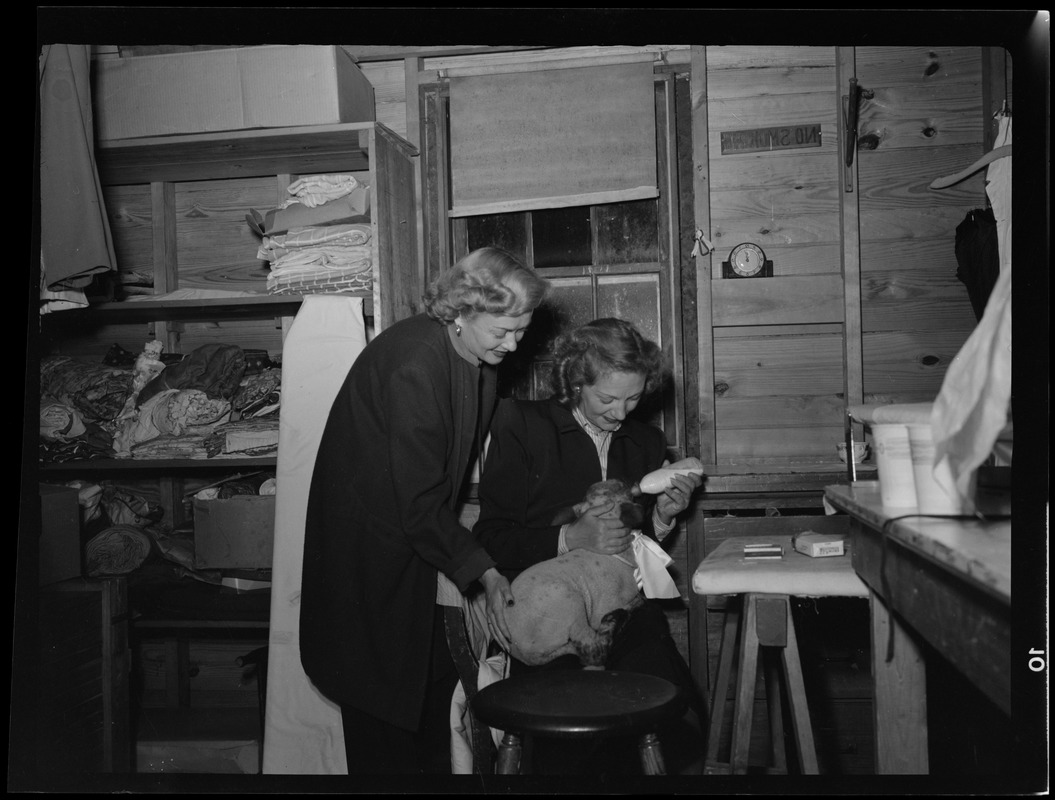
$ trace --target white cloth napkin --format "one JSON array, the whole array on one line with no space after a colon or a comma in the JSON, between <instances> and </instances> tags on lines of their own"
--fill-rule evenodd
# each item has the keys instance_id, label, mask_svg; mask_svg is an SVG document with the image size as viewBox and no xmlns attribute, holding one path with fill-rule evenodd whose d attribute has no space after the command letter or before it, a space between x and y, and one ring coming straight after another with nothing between
<instances>
[{"instance_id":1,"label":"white cloth napkin","mask_svg":"<svg viewBox=\"0 0 1055 800\"><path fill-rule=\"evenodd\" d=\"M637 568L635 572L635 578L646 597L664 599L680 597L680 592L666 569L674 561L658 543L638 531L633 531L632 549Z\"/></svg>"}]
</instances>

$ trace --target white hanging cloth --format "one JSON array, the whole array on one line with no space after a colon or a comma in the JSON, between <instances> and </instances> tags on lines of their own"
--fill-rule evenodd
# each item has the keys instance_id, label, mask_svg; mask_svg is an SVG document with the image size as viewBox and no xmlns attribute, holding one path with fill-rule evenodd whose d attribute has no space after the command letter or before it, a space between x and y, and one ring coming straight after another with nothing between
<instances>
[{"instance_id":1,"label":"white hanging cloth","mask_svg":"<svg viewBox=\"0 0 1055 800\"><path fill-rule=\"evenodd\" d=\"M318 447L331 405L354 360L367 344L361 297L322 294L306 296L283 344L282 393L276 478L277 483L263 764L264 774L348 774L340 707L323 696L309 681L301 666L299 646L299 620L304 531L308 493Z\"/></svg>"},{"instance_id":2,"label":"white hanging cloth","mask_svg":"<svg viewBox=\"0 0 1055 800\"><path fill-rule=\"evenodd\" d=\"M990 162L987 167L986 187L996 222L1000 260L1000 273L988 300L982 318L950 365L932 411L931 424L936 447L935 470L946 460L955 483L955 487L946 487L965 501L968 507L973 506L972 475L993 451L993 447L1009 420L1012 371L1011 342L1011 200L1012 190L1011 169L1012 159L1009 155ZM1011 145L1011 116L1000 117L995 149Z\"/></svg>"}]
</instances>

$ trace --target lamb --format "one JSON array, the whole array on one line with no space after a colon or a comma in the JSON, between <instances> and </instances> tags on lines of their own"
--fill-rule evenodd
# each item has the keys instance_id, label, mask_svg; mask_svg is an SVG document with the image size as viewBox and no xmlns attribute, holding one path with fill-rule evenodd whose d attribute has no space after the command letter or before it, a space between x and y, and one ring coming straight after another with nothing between
<instances>
[{"instance_id":1,"label":"lamb","mask_svg":"<svg viewBox=\"0 0 1055 800\"><path fill-rule=\"evenodd\" d=\"M630 547L613 557L585 550L575 550L532 566L518 575L511 585L515 604L506 609L506 618L512 638L511 653L522 662L538 666L566 654L576 654L585 667L603 668L616 631L632 610L645 603L635 577L635 563ZM586 509L613 502L619 503L616 512L629 528L639 528L643 517L642 507L633 501L631 487L618 479L594 483L588 490L584 501L573 509L579 515ZM556 520L562 524L571 518Z\"/></svg>"}]
</instances>

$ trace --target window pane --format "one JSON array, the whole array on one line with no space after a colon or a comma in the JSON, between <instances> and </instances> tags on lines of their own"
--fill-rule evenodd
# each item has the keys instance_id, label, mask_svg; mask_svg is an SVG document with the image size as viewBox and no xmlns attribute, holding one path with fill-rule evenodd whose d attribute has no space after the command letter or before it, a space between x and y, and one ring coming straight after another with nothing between
<instances>
[{"instance_id":1,"label":"window pane","mask_svg":"<svg viewBox=\"0 0 1055 800\"><path fill-rule=\"evenodd\" d=\"M659 260L658 220L658 201L653 199L593 206L597 227L596 264L614 264L654 262Z\"/></svg>"},{"instance_id":2,"label":"window pane","mask_svg":"<svg viewBox=\"0 0 1055 800\"><path fill-rule=\"evenodd\" d=\"M476 216L466 218L467 247L469 251L488 246L503 248L527 265L527 212Z\"/></svg>"},{"instance_id":3,"label":"window pane","mask_svg":"<svg viewBox=\"0 0 1055 800\"><path fill-rule=\"evenodd\" d=\"M597 291L597 317L617 317L633 323L644 337L662 346L661 330L659 322L660 311L659 300L659 276L654 274L619 276L599 276Z\"/></svg>"},{"instance_id":4,"label":"window pane","mask_svg":"<svg viewBox=\"0 0 1055 800\"><path fill-rule=\"evenodd\" d=\"M532 211L532 238L534 250L534 264L535 268L590 265L592 261L590 222L590 207L585 206Z\"/></svg>"}]
</instances>

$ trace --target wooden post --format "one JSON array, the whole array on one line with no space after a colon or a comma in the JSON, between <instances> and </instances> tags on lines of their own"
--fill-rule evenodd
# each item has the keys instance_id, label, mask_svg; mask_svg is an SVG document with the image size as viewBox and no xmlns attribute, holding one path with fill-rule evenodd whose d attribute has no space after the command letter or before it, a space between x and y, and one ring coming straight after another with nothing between
<instances>
[{"instance_id":1,"label":"wooden post","mask_svg":"<svg viewBox=\"0 0 1055 800\"><path fill-rule=\"evenodd\" d=\"M843 325L843 338L844 400L847 405L863 403L863 363L861 301L861 256L860 251L858 158L856 152L849 168L845 165L846 118L844 98L851 78L856 78L855 47L839 47L837 51L836 76L837 96L840 107L837 111L838 146L836 154L840 176L849 169L851 191L845 182L839 181L843 189L840 194L841 263L842 267L844 314ZM859 423L852 423L854 441L863 441L863 426Z\"/></svg>"},{"instance_id":2,"label":"wooden post","mask_svg":"<svg viewBox=\"0 0 1055 800\"><path fill-rule=\"evenodd\" d=\"M874 706L876 767L877 774L927 774L929 770L926 697L926 671L924 657L918 645L894 616L884 601L875 592L870 592L872 639L872 668L875 684ZM887 644L892 641L893 648L892 659L887 661Z\"/></svg>"}]
</instances>

